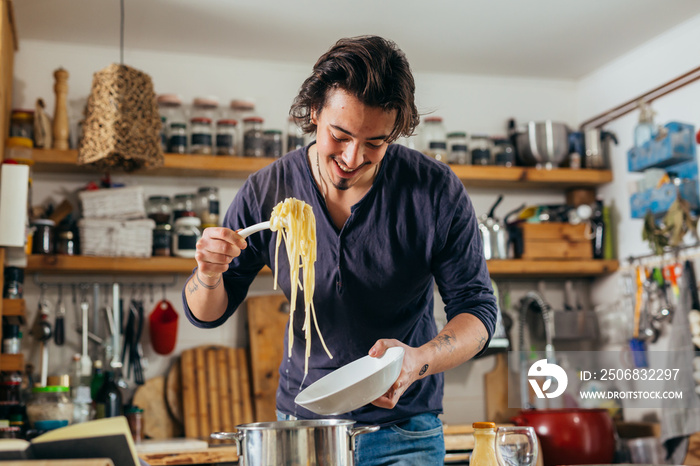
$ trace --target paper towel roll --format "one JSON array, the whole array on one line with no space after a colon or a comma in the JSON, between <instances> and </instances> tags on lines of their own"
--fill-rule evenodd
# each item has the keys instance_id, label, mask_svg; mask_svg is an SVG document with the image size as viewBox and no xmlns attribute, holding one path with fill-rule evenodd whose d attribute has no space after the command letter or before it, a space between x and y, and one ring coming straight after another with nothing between
<instances>
[{"instance_id":1,"label":"paper towel roll","mask_svg":"<svg viewBox=\"0 0 700 466\"><path fill-rule=\"evenodd\" d=\"M24 246L26 238L27 208L29 171L28 165L1 164L0 169L1 173L0 178L0 246L10 246L19 247Z\"/></svg>"}]
</instances>

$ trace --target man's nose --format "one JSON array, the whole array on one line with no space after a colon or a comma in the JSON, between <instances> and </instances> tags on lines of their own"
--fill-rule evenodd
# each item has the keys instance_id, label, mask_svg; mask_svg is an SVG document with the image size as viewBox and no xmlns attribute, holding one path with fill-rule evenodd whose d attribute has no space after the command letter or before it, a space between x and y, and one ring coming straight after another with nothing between
<instances>
[{"instance_id":1,"label":"man's nose","mask_svg":"<svg viewBox=\"0 0 700 466\"><path fill-rule=\"evenodd\" d=\"M347 144L342 154L342 159L346 166L351 169L354 169L358 167L362 164L362 157L361 144L353 141Z\"/></svg>"}]
</instances>

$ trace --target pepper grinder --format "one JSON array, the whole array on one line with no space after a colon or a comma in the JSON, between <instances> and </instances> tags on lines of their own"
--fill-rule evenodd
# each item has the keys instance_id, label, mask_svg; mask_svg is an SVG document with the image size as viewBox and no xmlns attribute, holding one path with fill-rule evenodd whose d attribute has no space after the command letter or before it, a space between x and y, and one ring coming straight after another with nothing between
<instances>
[{"instance_id":1,"label":"pepper grinder","mask_svg":"<svg viewBox=\"0 0 700 466\"><path fill-rule=\"evenodd\" d=\"M62 150L69 149L69 128L67 110L67 102L68 84L67 82L69 74L65 69L59 68L54 73L55 82L54 86L55 98L55 109L52 129L53 143L53 148Z\"/></svg>"}]
</instances>

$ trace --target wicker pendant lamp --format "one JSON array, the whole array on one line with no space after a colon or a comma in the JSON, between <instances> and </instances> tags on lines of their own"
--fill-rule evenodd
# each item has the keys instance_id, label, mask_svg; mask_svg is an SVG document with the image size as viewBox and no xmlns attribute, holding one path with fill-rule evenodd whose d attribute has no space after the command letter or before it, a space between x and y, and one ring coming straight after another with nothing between
<instances>
[{"instance_id":1,"label":"wicker pendant lamp","mask_svg":"<svg viewBox=\"0 0 700 466\"><path fill-rule=\"evenodd\" d=\"M82 128L83 135L79 144L78 165L91 165L103 170L121 169L131 171L141 168L154 168L163 165L163 154L160 141L161 122L156 100L156 96L150 76L143 72L123 64L124 6L121 0L121 38L120 47L121 63L111 65L95 73Z\"/></svg>"}]
</instances>

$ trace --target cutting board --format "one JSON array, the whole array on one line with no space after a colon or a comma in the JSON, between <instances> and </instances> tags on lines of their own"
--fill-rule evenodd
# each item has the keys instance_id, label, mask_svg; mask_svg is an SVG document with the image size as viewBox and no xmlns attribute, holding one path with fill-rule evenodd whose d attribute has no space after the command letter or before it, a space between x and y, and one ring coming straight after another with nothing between
<instances>
[{"instance_id":1,"label":"cutting board","mask_svg":"<svg viewBox=\"0 0 700 466\"><path fill-rule=\"evenodd\" d=\"M172 419L168 410L165 399L165 377L159 376L147 380L144 384L138 387L135 392L131 403L143 409L143 425L142 430L145 437L153 439L165 439L182 436L182 426Z\"/></svg>"},{"instance_id":2,"label":"cutting board","mask_svg":"<svg viewBox=\"0 0 700 466\"><path fill-rule=\"evenodd\" d=\"M247 298L248 323L251 357L251 372L253 380L254 400L256 416L256 422L269 422L276 421L276 393L279 381L279 369L284 353L284 335L289 316L289 308L288 301L284 295L277 294Z\"/></svg>"},{"instance_id":3,"label":"cutting board","mask_svg":"<svg viewBox=\"0 0 700 466\"><path fill-rule=\"evenodd\" d=\"M486 411L486 419L491 422L502 423L510 422L511 418L517 414L519 410L508 407L508 375L507 352L500 352L495 355L495 365L493 369L484 375L484 388Z\"/></svg>"},{"instance_id":4,"label":"cutting board","mask_svg":"<svg viewBox=\"0 0 700 466\"><path fill-rule=\"evenodd\" d=\"M182 414L186 437L208 439L212 432L223 431L232 432L236 425L253 422L253 412L250 387L250 381L247 351L243 348L208 345L183 351L180 360L180 367L182 394Z\"/></svg>"},{"instance_id":5,"label":"cutting board","mask_svg":"<svg viewBox=\"0 0 700 466\"><path fill-rule=\"evenodd\" d=\"M183 416L180 367L180 358L175 358L167 373L165 385L165 397L168 409L175 421L181 425L183 424Z\"/></svg>"}]
</instances>

